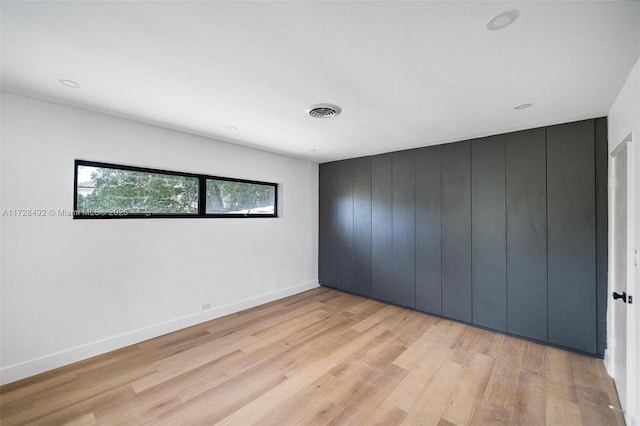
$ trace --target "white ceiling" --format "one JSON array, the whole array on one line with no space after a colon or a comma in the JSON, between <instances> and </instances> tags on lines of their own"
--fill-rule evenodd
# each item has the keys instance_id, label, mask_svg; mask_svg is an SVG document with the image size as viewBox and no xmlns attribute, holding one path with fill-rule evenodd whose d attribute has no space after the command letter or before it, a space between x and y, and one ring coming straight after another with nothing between
<instances>
[{"instance_id":1,"label":"white ceiling","mask_svg":"<svg viewBox=\"0 0 640 426\"><path fill-rule=\"evenodd\" d=\"M319 162L410 148L606 115L640 52L640 2L541 2L259 1L141 2L135 1L87 2L1 2L2 89L140 121ZM318 102L331 102L342 107L342 115L325 121L308 117L304 109ZM509 9L517 9L521 15L512 25L498 32L485 29L490 18ZM67 88L58 83L59 78L80 82L79 89ZM514 110L521 103L534 103L528 110Z\"/></svg>"}]
</instances>

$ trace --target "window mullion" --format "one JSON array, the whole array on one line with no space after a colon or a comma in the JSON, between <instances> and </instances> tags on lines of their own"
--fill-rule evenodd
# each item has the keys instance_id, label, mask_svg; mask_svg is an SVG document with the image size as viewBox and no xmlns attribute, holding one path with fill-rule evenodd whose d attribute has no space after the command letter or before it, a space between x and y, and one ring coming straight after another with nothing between
<instances>
[{"instance_id":1,"label":"window mullion","mask_svg":"<svg viewBox=\"0 0 640 426\"><path fill-rule=\"evenodd\" d=\"M206 176L199 176L198 185L199 192L198 201L198 216L205 216L206 212L206 204L207 200L206 191Z\"/></svg>"}]
</instances>

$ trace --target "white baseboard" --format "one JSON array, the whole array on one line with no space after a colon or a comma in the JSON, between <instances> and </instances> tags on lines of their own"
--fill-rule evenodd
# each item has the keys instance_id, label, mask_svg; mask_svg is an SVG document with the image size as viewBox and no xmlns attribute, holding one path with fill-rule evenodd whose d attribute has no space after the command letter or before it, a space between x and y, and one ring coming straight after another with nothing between
<instances>
[{"instance_id":1,"label":"white baseboard","mask_svg":"<svg viewBox=\"0 0 640 426\"><path fill-rule=\"evenodd\" d=\"M606 372L607 372L610 377L613 377L613 366L611 357L611 353L609 349L605 349L604 354L604 358L603 360Z\"/></svg>"},{"instance_id":2,"label":"white baseboard","mask_svg":"<svg viewBox=\"0 0 640 426\"><path fill-rule=\"evenodd\" d=\"M168 321L108 338L96 341L5 367L0 369L0 384L5 384L66 365L114 350L118 349L188 327L270 302L318 287L318 281L314 280L295 286L230 304Z\"/></svg>"}]
</instances>

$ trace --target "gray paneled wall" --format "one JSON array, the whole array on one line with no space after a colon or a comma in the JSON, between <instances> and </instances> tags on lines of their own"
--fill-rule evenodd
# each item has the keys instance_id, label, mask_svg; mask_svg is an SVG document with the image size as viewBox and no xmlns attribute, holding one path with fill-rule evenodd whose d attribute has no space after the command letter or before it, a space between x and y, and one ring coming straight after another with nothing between
<instances>
[{"instance_id":1,"label":"gray paneled wall","mask_svg":"<svg viewBox=\"0 0 640 426\"><path fill-rule=\"evenodd\" d=\"M355 287L354 278L354 264L353 249L354 229L353 225L354 221L353 207L354 203L353 182L353 160L346 160L336 164L336 184L335 189L336 197L335 244L336 256L335 260L336 266L336 284L338 288L347 291L353 291Z\"/></svg>"},{"instance_id":2,"label":"gray paneled wall","mask_svg":"<svg viewBox=\"0 0 640 426\"><path fill-rule=\"evenodd\" d=\"M471 261L471 197L470 142L466 141L453 144L443 145L441 149L442 230L442 314L447 317L469 322L472 320Z\"/></svg>"},{"instance_id":3,"label":"gray paneled wall","mask_svg":"<svg viewBox=\"0 0 640 426\"><path fill-rule=\"evenodd\" d=\"M607 136L606 117L467 141L329 163L320 164L320 190L319 281L324 285L496 330L601 356L605 348L607 292Z\"/></svg>"},{"instance_id":4,"label":"gray paneled wall","mask_svg":"<svg viewBox=\"0 0 640 426\"><path fill-rule=\"evenodd\" d=\"M414 154L410 151L400 151L392 154L392 262L392 302L399 305L410 307L415 307L415 203Z\"/></svg>"},{"instance_id":5,"label":"gray paneled wall","mask_svg":"<svg viewBox=\"0 0 640 426\"><path fill-rule=\"evenodd\" d=\"M507 281L509 290L507 294L507 332L547 342L547 224L546 165L546 143L545 128L508 134L506 138L506 159L507 245Z\"/></svg>"},{"instance_id":6,"label":"gray paneled wall","mask_svg":"<svg viewBox=\"0 0 640 426\"><path fill-rule=\"evenodd\" d=\"M391 262L392 254L392 154L385 154L372 157L372 205L371 209L372 227L372 297L386 301L392 301L392 266ZM334 254L329 251L325 251L321 248L322 254L330 257ZM325 167L321 164L320 168Z\"/></svg>"},{"instance_id":7,"label":"gray paneled wall","mask_svg":"<svg viewBox=\"0 0 640 426\"><path fill-rule=\"evenodd\" d=\"M357 294L366 295L371 295L372 282L371 278L372 274L372 176L372 164L371 157L365 157L353 160L354 167L353 186L353 228L354 286L354 290Z\"/></svg>"},{"instance_id":8,"label":"gray paneled wall","mask_svg":"<svg viewBox=\"0 0 640 426\"><path fill-rule=\"evenodd\" d=\"M483 326L503 331L507 330L507 295L506 270L506 191L505 135L476 140L471 145L471 161L472 202L471 206L472 218L472 280L473 322Z\"/></svg>"},{"instance_id":9,"label":"gray paneled wall","mask_svg":"<svg viewBox=\"0 0 640 426\"><path fill-rule=\"evenodd\" d=\"M548 231L547 235L548 255L548 340L552 343L564 345L591 353L596 353L596 270L595 205L594 122L590 120L547 128L547 217Z\"/></svg>"},{"instance_id":10,"label":"gray paneled wall","mask_svg":"<svg viewBox=\"0 0 640 426\"><path fill-rule=\"evenodd\" d=\"M319 247L320 251L318 268L319 282L328 285L335 286L336 280L335 236L335 205L337 201L336 194L336 169L337 163L328 163L320 166L319 171Z\"/></svg>"},{"instance_id":11,"label":"gray paneled wall","mask_svg":"<svg viewBox=\"0 0 640 426\"><path fill-rule=\"evenodd\" d=\"M607 290L608 252L608 144L607 136L608 130L606 119L595 119L595 157L596 179L596 274L596 299L597 349L597 353L603 356L606 348L606 314L608 297Z\"/></svg>"},{"instance_id":12,"label":"gray paneled wall","mask_svg":"<svg viewBox=\"0 0 640 426\"><path fill-rule=\"evenodd\" d=\"M414 160L415 167L416 247L416 309L438 315L442 315L442 247L441 243L442 229L442 207L440 146L434 146L416 150Z\"/></svg>"}]
</instances>

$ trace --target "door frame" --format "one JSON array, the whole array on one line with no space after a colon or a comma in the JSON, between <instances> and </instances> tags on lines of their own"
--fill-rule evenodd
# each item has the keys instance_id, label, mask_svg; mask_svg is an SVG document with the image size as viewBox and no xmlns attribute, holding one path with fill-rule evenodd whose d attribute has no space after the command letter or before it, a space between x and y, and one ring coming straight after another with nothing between
<instances>
[{"instance_id":1,"label":"door frame","mask_svg":"<svg viewBox=\"0 0 640 426\"><path fill-rule=\"evenodd\" d=\"M627 254L626 264L627 280L626 286L628 294L632 295L635 299L632 304L627 304L626 324L627 328L626 379L626 393L627 407L620 407L626 411L625 418L629 425L640 425L640 420L638 402L638 362L636 357L637 333L635 324L640 318L637 307L640 302L638 299L640 287L637 281L636 269L633 258L638 256L636 252L635 229L637 225L635 219L635 175L636 161L635 144L632 143L634 135L630 134L611 150L609 158L609 177L608 214L609 220L608 245L609 249L608 264L608 287L607 332L608 348L605 354L605 366L612 377L616 376L614 361L615 357L614 310L617 305L613 302L612 293L616 283L613 271L616 254L614 250L613 238L614 222L614 201L612 184L615 174L615 155L626 146L627 152Z\"/></svg>"}]
</instances>

